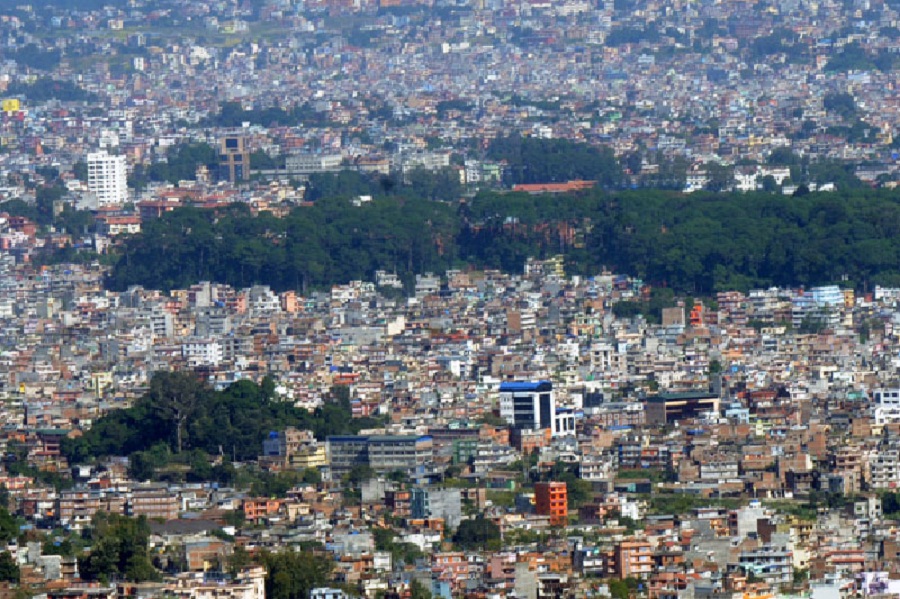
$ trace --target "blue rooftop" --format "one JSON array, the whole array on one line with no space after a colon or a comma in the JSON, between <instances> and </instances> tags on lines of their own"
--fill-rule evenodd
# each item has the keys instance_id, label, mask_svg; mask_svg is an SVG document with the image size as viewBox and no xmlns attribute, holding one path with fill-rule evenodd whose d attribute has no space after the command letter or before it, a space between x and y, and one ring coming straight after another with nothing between
<instances>
[{"instance_id":1,"label":"blue rooftop","mask_svg":"<svg viewBox=\"0 0 900 599\"><path fill-rule=\"evenodd\" d=\"M548 391L552 390L552 383L549 381L538 381L534 382L505 382L500 384L500 392L511 392L544 391Z\"/></svg>"}]
</instances>

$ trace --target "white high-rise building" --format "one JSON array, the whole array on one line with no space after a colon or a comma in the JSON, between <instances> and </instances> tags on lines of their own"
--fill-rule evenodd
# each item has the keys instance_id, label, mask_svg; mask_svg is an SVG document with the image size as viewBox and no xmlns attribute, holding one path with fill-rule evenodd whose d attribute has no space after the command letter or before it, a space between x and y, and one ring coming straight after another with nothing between
<instances>
[{"instance_id":1,"label":"white high-rise building","mask_svg":"<svg viewBox=\"0 0 900 599\"><path fill-rule=\"evenodd\" d=\"M90 153L87 158L88 184L89 190L96 195L98 206L121 204L127 203L128 198L126 159L123 155L111 155L104 151L94 153Z\"/></svg>"},{"instance_id":2,"label":"white high-rise building","mask_svg":"<svg viewBox=\"0 0 900 599\"><path fill-rule=\"evenodd\" d=\"M514 428L528 430L540 430L551 429L551 436L573 436L575 432L574 410L556 407L552 383L548 381L539 381L535 382L502 382L499 389L500 409L500 416Z\"/></svg>"}]
</instances>

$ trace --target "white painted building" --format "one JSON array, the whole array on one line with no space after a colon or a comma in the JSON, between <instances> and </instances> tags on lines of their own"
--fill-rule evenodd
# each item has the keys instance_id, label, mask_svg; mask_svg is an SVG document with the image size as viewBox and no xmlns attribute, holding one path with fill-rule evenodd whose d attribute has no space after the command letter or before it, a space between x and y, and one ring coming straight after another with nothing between
<instances>
[{"instance_id":1,"label":"white painted building","mask_svg":"<svg viewBox=\"0 0 900 599\"><path fill-rule=\"evenodd\" d=\"M125 204L128 200L127 177L126 157L122 155L111 155L105 151L88 154L87 160L88 178L88 188L96 197L98 206L115 205Z\"/></svg>"}]
</instances>

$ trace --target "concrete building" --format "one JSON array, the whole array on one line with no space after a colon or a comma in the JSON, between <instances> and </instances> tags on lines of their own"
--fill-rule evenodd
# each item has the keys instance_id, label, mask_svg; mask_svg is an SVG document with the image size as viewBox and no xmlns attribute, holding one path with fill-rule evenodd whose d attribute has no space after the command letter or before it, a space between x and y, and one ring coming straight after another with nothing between
<instances>
[{"instance_id":1,"label":"concrete building","mask_svg":"<svg viewBox=\"0 0 900 599\"><path fill-rule=\"evenodd\" d=\"M87 161L88 189L95 195L98 206L116 205L125 204L128 200L126 156L122 155L111 155L105 151L88 154Z\"/></svg>"},{"instance_id":2,"label":"concrete building","mask_svg":"<svg viewBox=\"0 0 900 599\"><path fill-rule=\"evenodd\" d=\"M339 478L356 466L370 466L375 472L384 473L395 471L410 472L430 464L433 459L433 444L431 436L401 435L373 435L371 436L332 436L328 438L328 457L333 477Z\"/></svg>"},{"instance_id":3,"label":"concrete building","mask_svg":"<svg viewBox=\"0 0 900 599\"><path fill-rule=\"evenodd\" d=\"M539 515L550 516L551 525L556 526L565 526L568 522L568 514L567 485L563 482L540 482L535 484L535 512Z\"/></svg>"},{"instance_id":4,"label":"concrete building","mask_svg":"<svg viewBox=\"0 0 900 599\"><path fill-rule=\"evenodd\" d=\"M310 589L310 599L346 599L350 596L344 591L340 589L321 587L320 588Z\"/></svg>"},{"instance_id":5,"label":"concrete building","mask_svg":"<svg viewBox=\"0 0 900 599\"><path fill-rule=\"evenodd\" d=\"M552 383L548 381L537 382L519 382L501 383L499 390L500 414L513 428L523 430L543 430L550 429L552 436L574 435L574 415L571 410L557 410Z\"/></svg>"},{"instance_id":6,"label":"concrete building","mask_svg":"<svg viewBox=\"0 0 900 599\"><path fill-rule=\"evenodd\" d=\"M340 154L325 154L304 153L300 154L292 154L286 157L286 170L293 175L307 176L315 173L336 172L340 170L343 158Z\"/></svg>"},{"instance_id":7,"label":"concrete building","mask_svg":"<svg viewBox=\"0 0 900 599\"><path fill-rule=\"evenodd\" d=\"M793 561L792 552L783 548L769 546L765 546L760 549L740 552L739 566L747 573L751 573L773 586L777 587L791 583L793 578Z\"/></svg>"},{"instance_id":8,"label":"concrete building","mask_svg":"<svg viewBox=\"0 0 900 599\"><path fill-rule=\"evenodd\" d=\"M246 146L246 141L242 135L227 135L220 141L220 152L219 156L220 178L232 182L236 182L249 180L250 174L250 153Z\"/></svg>"},{"instance_id":9,"label":"concrete building","mask_svg":"<svg viewBox=\"0 0 900 599\"><path fill-rule=\"evenodd\" d=\"M666 425L687 418L695 418L705 414L718 415L720 398L714 393L690 392L688 393L667 393L649 397L645 402L645 417L648 424Z\"/></svg>"},{"instance_id":10,"label":"concrete building","mask_svg":"<svg viewBox=\"0 0 900 599\"><path fill-rule=\"evenodd\" d=\"M410 499L411 517L416 519L437 518L443 519L446 526L455 529L461 520L461 497L459 489L435 489L416 487L411 490Z\"/></svg>"},{"instance_id":11,"label":"concrete building","mask_svg":"<svg viewBox=\"0 0 900 599\"><path fill-rule=\"evenodd\" d=\"M616 577L621 579L630 578L645 578L652 573L654 565L652 547L648 541L622 541L616 546L614 554L615 556L614 569Z\"/></svg>"}]
</instances>

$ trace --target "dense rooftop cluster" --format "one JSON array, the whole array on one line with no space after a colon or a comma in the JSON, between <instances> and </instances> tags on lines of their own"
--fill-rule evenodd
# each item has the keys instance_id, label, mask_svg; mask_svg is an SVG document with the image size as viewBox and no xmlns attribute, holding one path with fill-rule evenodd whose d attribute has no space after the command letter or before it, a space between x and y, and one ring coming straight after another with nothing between
<instances>
[{"instance_id":1,"label":"dense rooftop cluster","mask_svg":"<svg viewBox=\"0 0 900 599\"><path fill-rule=\"evenodd\" d=\"M483 150L488 140L512 132L611 146L633 184L683 185L689 172L717 179L711 167L747 163L795 165L794 182L843 183L841 172L810 172L805 162L846 161L859 169L848 174L873 183L891 183L895 173L896 98L893 89L898 35L896 6L888 2L581 2L439 2L435 4L315 2L194 3L173 1L155 2L23 5L3 11L2 77L9 98L22 99L19 107L9 106L1 126L6 153L0 167L9 174L49 165L67 172L99 145L118 146L132 170L166 159L167 147L180 142L217 141L224 129L248 124L252 149L276 158L300 152L334 154L376 170L392 165L449 166L443 158L416 155L438 149L459 155L458 166L472 183L482 183L492 167Z\"/></svg>"},{"instance_id":2,"label":"dense rooftop cluster","mask_svg":"<svg viewBox=\"0 0 900 599\"><path fill-rule=\"evenodd\" d=\"M328 565L315 583L348 594L432 592L445 597L582 596L635 592L655 597L845 592L883 582L896 570L900 405L896 365L896 289L858 295L836 287L725 292L697 303L669 300L646 317L637 313L652 293L641 281L622 276L565 277L559 260L531 261L523 275L454 272L418 276L413 296L384 295L400 283L391 273L304 296L259 286L242 289L206 283L168 293L133 288L121 293L103 289L101 266L33 269L6 262L0 299L4 407L5 483L9 510L33 531L7 546L29 585L84 593L77 580L145 580L141 593L204 596L204 571L242 572L219 589L235 596L262 582L285 546ZM178 409L197 409L187 398L202 383L224 403L250 401L298 411L256 438L257 451L203 446L211 413L178 421ZM151 517L145 566L105 567L78 530L119 530L121 517ZM187 373L188 387L170 375L151 384L158 371ZM293 420L305 410L326 421ZM277 595L280 582L270 577L264 587ZM157 439L157 419L173 424ZM367 429L338 427L365 418ZM115 585L90 590L111 595Z\"/></svg>"},{"instance_id":3,"label":"dense rooftop cluster","mask_svg":"<svg viewBox=\"0 0 900 599\"><path fill-rule=\"evenodd\" d=\"M900 405L898 288L873 285L896 280L895 202L888 191L845 191L863 185L895 186L899 8L892 2L593 1L220 0L53 0L0 8L0 597L246 599L610 597L614 599L766 599L786 595L832 599L900 593ZM681 195L702 189L791 194L739 196ZM706 296L676 297L672 287Z\"/></svg>"}]
</instances>

